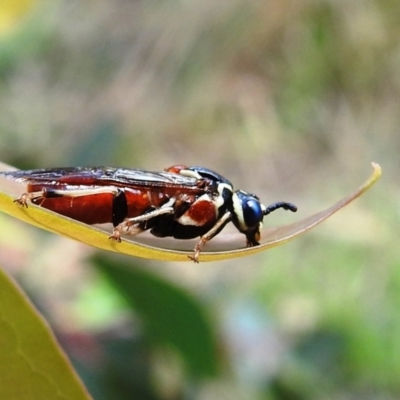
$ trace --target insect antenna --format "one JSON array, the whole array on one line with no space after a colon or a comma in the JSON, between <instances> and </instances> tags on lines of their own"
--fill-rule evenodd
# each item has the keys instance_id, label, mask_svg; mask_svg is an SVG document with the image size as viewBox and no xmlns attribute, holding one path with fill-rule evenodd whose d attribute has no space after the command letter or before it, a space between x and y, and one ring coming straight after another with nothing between
<instances>
[{"instance_id":1,"label":"insect antenna","mask_svg":"<svg viewBox=\"0 0 400 400\"><path fill-rule=\"evenodd\" d=\"M282 208L286 210L291 210L289 211L296 212L297 210L297 206L293 205L295 204L284 202L277 202L268 206L265 210L263 214L266 215L267 215L276 210Z\"/></svg>"}]
</instances>

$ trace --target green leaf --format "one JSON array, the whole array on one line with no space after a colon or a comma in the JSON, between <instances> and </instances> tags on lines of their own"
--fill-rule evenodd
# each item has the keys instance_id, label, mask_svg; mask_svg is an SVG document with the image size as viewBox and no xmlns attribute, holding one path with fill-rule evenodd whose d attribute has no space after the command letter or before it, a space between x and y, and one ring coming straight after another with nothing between
<instances>
[{"instance_id":1,"label":"green leaf","mask_svg":"<svg viewBox=\"0 0 400 400\"><path fill-rule=\"evenodd\" d=\"M21 400L54 399L87 400L91 398L84 387L56 340L49 327L15 283L0 269L0 399L16 399Z\"/></svg>"},{"instance_id":2,"label":"green leaf","mask_svg":"<svg viewBox=\"0 0 400 400\"><path fill-rule=\"evenodd\" d=\"M2 178L0 182L0 204L0 210L17 218L49 231L63 235L102 249L134 256L158 260L175 261L188 261L188 256L193 254L192 250L184 251L161 247L167 243L171 247L176 245L180 241L175 240L172 244L165 239L153 238L146 239L155 245L150 245L125 239L120 243L108 239L109 234L105 231L79 222L60 215L32 204L27 209L14 203L14 199L19 197L26 189L24 185L18 184L8 179ZM325 210L309 217L289 225L271 228L263 230L262 235L261 246L243 248L244 242L243 235L239 233L231 234L222 234L208 243L206 249L218 249L214 251L203 251L200 256L200 261L215 261L241 257L260 252L285 243L301 235L319 224L363 194L377 182L381 175L381 169L378 164L372 163L374 170L370 178L360 187L352 193ZM5 170L11 167L0 163L0 170ZM138 235L134 240L141 240L142 235Z\"/></svg>"},{"instance_id":3,"label":"green leaf","mask_svg":"<svg viewBox=\"0 0 400 400\"><path fill-rule=\"evenodd\" d=\"M141 270L133 269L131 264L124 264L112 262L102 258L95 258L94 263L97 267L109 280L127 302L142 318L147 334L153 342L170 345L180 352L191 375L198 378L216 375L218 362L215 337L210 324L201 306L186 292L153 275Z\"/></svg>"}]
</instances>

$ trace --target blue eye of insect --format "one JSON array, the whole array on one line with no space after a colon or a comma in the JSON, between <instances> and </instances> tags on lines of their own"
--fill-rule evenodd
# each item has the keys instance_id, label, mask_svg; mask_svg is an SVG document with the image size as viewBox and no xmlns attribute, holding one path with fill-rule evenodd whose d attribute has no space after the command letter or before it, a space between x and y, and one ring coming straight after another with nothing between
<instances>
[{"instance_id":1,"label":"blue eye of insect","mask_svg":"<svg viewBox=\"0 0 400 400\"><path fill-rule=\"evenodd\" d=\"M243 217L245 224L249 227L255 227L260 223L263 218L263 211L261 207L260 203L256 198L248 196L248 198L242 202Z\"/></svg>"}]
</instances>

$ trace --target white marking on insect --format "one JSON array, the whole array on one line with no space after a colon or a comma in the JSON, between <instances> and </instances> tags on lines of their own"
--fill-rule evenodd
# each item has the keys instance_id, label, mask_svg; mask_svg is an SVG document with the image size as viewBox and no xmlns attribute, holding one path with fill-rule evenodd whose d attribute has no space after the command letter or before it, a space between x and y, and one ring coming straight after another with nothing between
<instances>
[{"instance_id":1,"label":"white marking on insect","mask_svg":"<svg viewBox=\"0 0 400 400\"><path fill-rule=\"evenodd\" d=\"M244 220L243 210L242 203L239 197L236 193L233 193L232 199L233 203L234 214L236 215L239 225L240 229L244 231L248 229L248 228Z\"/></svg>"}]
</instances>

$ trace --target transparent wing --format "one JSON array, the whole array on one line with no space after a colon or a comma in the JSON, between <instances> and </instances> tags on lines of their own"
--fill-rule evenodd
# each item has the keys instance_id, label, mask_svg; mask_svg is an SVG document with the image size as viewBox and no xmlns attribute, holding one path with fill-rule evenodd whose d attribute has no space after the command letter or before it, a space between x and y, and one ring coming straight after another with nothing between
<instances>
[{"instance_id":1,"label":"transparent wing","mask_svg":"<svg viewBox=\"0 0 400 400\"><path fill-rule=\"evenodd\" d=\"M157 187L162 188L177 189L182 188L199 190L199 180L191 177L183 176L179 174L166 172L154 172L137 169L114 168L108 167L69 167L65 168L39 169L34 170L2 172L0 174L18 182L51 184L53 185L60 184L77 185L101 185L126 186L134 188L152 188Z\"/></svg>"}]
</instances>

